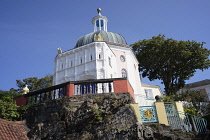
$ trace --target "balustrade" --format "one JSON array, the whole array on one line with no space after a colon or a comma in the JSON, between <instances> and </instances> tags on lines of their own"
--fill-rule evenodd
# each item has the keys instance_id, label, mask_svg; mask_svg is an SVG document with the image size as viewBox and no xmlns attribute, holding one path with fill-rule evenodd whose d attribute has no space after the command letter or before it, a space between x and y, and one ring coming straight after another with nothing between
<instances>
[{"instance_id":1,"label":"balustrade","mask_svg":"<svg viewBox=\"0 0 210 140\"><path fill-rule=\"evenodd\" d=\"M86 82L77 84L75 84L75 91L74 95L79 95L93 93L107 93L114 92L113 85L113 81L107 81L109 82L104 81L100 82L90 81Z\"/></svg>"},{"instance_id":2,"label":"balustrade","mask_svg":"<svg viewBox=\"0 0 210 140\"><path fill-rule=\"evenodd\" d=\"M43 89L25 94L15 98L14 100L18 101L17 105L20 104L23 106L27 104L32 104L41 103L48 100L52 100L66 96L78 95L94 93L107 93L114 92L114 81L123 80L127 80L127 78L115 78L111 79L100 79L90 80L76 81L72 81L58 85L53 86L45 89ZM120 82L121 84L118 83L116 90L116 91L120 93L123 92L127 92L129 91L127 85L124 85L123 81L122 83ZM119 92L119 86L122 86L127 87L123 89L125 90ZM25 104L23 100L27 100ZM17 99L19 98L20 100Z\"/></svg>"},{"instance_id":3,"label":"balustrade","mask_svg":"<svg viewBox=\"0 0 210 140\"><path fill-rule=\"evenodd\" d=\"M27 103L27 105L32 104L41 103L48 100L51 100L66 96L66 86L67 84L66 83L64 84L59 85L44 89L32 92L24 95L27 99L26 105Z\"/></svg>"}]
</instances>

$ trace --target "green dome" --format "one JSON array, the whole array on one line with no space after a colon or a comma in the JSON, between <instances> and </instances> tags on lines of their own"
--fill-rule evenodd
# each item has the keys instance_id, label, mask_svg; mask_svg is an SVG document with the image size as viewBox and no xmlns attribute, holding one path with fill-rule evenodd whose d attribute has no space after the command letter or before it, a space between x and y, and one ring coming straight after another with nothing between
<instances>
[{"instance_id":1,"label":"green dome","mask_svg":"<svg viewBox=\"0 0 210 140\"><path fill-rule=\"evenodd\" d=\"M105 31L100 30L100 31L93 32L84 36L83 36L80 38L78 40L75 46L75 48L88 44L94 42L100 41L104 41L118 44L127 45L126 41L125 41L124 37L119 34Z\"/></svg>"}]
</instances>

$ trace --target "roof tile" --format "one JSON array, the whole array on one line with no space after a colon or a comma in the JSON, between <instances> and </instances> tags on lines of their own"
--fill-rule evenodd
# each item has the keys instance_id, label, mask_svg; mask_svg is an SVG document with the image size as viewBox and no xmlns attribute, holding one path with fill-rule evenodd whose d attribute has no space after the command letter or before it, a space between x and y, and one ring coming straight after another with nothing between
<instances>
[{"instance_id":1,"label":"roof tile","mask_svg":"<svg viewBox=\"0 0 210 140\"><path fill-rule=\"evenodd\" d=\"M27 128L25 124L25 121L16 121L18 122L9 121L2 119L0 119L0 140L28 140L27 133Z\"/></svg>"}]
</instances>

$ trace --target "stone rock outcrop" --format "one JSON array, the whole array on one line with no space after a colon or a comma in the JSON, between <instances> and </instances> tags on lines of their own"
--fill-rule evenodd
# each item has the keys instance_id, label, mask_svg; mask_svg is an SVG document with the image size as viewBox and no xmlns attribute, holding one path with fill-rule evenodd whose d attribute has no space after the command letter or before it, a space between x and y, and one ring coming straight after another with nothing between
<instances>
[{"instance_id":1,"label":"stone rock outcrop","mask_svg":"<svg viewBox=\"0 0 210 140\"><path fill-rule=\"evenodd\" d=\"M27 125L30 130L28 134L29 139L53 139L58 140L62 139L73 140L99 140L120 139L118 140L128 139L133 140L148 135L147 137L151 137L149 130L145 126L137 124L137 119L134 112L133 108L129 104L134 102L133 98L131 97L129 93L111 93L109 94L94 94L82 95L70 97L62 98L31 106L25 116L26 121ZM142 133L137 133L139 128L142 130Z\"/></svg>"},{"instance_id":2,"label":"stone rock outcrop","mask_svg":"<svg viewBox=\"0 0 210 140\"><path fill-rule=\"evenodd\" d=\"M43 103L34 105L28 108L27 114L25 114L26 123L28 128L30 129L28 133L28 138L31 140L98 140L142 140L157 139L168 140L184 139L188 138L188 135L185 135L181 138L179 138L179 134L175 134L171 133L171 129L167 130L167 134L165 130L159 130L160 127L154 127L142 125L139 124L133 108L130 104L135 102L129 93L107 93L105 94L92 94L80 95L69 97L61 98Z\"/></svg>"}]
</instances>

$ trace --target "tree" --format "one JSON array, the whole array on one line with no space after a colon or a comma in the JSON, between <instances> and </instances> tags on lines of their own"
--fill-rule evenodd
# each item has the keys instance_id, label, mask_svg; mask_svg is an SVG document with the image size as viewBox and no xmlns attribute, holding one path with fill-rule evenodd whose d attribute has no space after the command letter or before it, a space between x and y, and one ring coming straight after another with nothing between
<instances>
[{"instance_id":1,"label":"tree","mask_svg":"<svg viewBox=\"0 0 210 140\"><path fill-rule=\"evenodd\" d=\"M22 91L22 90L25 86L27 84L30 91L30 92L34 92L33 91L45 88L52 86L53 76L54 75L46 75L46 76L40 79L36 77L32 77L21 80L16 80L17 84L17 86L20 88L15 91L20 92ZM14 89L9 89L12 91L14 91Z\"/></svg>"},{"instance_id":2,"label":"tree","mask_svg":"<svg viewBox=\"0 0 210 140\"><path fill-rule=\"evenodd\" d=\"M5 120L15 121L19 119L20 118L20 114L18 112L18 107L14 101L13 100L13 99L15 95L16 94L11 93L7 91L0 91L0 118L7 119Z\"/></svg>"},{"instance_id":3,"label":"tree","mask_svg":"<svg viewBox=\"0 0 210 140\"><path fill-rule=\"evenodd\" d=\"M18 121L23 119L23 115L24 115L28 107L29 106L21 107L17 106L13 99L14 99L15 96L21 95L22 90L25 86L27 84L31 92L32 91L33 91L45 88L52 86L53 75L48 75L40 79L36 77L27 78L22 80L16 80L17 84L17 86L20 88L18 89L11 88L10 91L4 91L0 90L0 118L1 118L12 121Z\"/></svg>"},{"instance_id":4,"label":"tree","mask_svg":"<svg viewBox=\"0 0 210 140\"><path fill-rule=\"evenodd\" d=\"M15 94L9 91L4 91L0 90L0 118L5 119L11 121L18 121L23 120L23 115L25 114L26 110L29 107L27 106L21 107L16 105L15 101L13 100L15 96L21 95L19 94Z\"/></svg>"},{"instance_id":5,"label":"tree","mask_svg":"<svg viewBox=\"0 0 210 140\"><path fill-rule=\"evenodd\" d=\"M183 101L183 104L185 112L190 114L204 116L202 115L209 112L209 107L206 103L206 95L198 91L192 90L185 90L187 91L183 91L176 95L164 96L162 97L164 102L170 102L179 101Z\"/></svg>"},{"instance_id":6,"label":"tree","mask_svg":"<svg viewBox=\"0 0 210 140\"><path fill-rule=\"evenodd\" d=\"M150 81L157 79L161 80L165 87L165 93L168 95L174 94L181 88L185 85L185 80L187 80L194 75L197 69L203 70L210 68L210 59L209 61L210 50L203 47L204 42L200 43L195 41L178 41L171 38L166 39L164 35L153 36L152 39L144 40L139 41L130 45L135 54L139 62L139 69L143 77L148 77Z\"/></svg>"}]
</instances>

